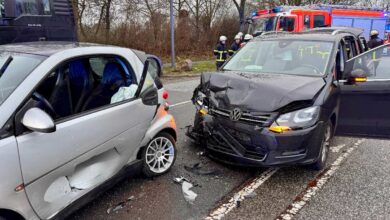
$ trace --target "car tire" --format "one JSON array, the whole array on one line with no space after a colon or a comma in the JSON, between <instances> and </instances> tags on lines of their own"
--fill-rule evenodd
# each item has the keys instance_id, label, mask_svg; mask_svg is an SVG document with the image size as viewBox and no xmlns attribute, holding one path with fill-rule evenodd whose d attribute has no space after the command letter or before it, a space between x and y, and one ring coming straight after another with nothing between
<instances>
[{"instance_id":1,"label":"car tire","mask_svg":"<svg viewBox=\"0 0 390 220\"><path fill-rule=\"evenodd\" d=\"M162 175L170 171L175 162L177 153L176 148L176 144L174 138L168 133L163 132L155 136L142 151L142 165L143 163L142 170L143 174L147 177L153 177Z\"/></svg>"},{"instance_id":2,"label":"car tire","mask_svg":"<svg viewBox=\"0 0 390 220\"><path fill-rule=\"evenodd\" d=\"M330 143L332 139L333 129L332 123L330 122L329 121L326 125L325 130L323 135L323 139L321 143L320 154L318 159L315 163L311 164L311 168L318 171L324 169L326 166L326 164L328 157L330 149Z\"/></svg>"}]
</instances>

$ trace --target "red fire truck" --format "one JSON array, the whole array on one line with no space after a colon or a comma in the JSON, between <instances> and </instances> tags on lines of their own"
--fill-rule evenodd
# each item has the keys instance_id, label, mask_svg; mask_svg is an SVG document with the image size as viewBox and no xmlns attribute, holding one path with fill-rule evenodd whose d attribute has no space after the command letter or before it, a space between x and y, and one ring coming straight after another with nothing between
<instances>
[{"instance_id":1,"label":"red fire truck","mask_svg":"<svg viewBox=\"0 0 390 220\"><path fill-rule=\"evenodd\" d=\"M388 15L381 9L364 8L351 6L329 5L319 4L321 5L312 5L303 7L281 6L268 10L259 10L252 15L249 29L249 33L258 36L264 32L277 31L300 32L309 29L318 27L339 26L356 27L363 28L365 31L364 36L368 38L370 30L375 29L379 31L381 35L380 37L384 37Z\"/></svg>"}]
</instances>

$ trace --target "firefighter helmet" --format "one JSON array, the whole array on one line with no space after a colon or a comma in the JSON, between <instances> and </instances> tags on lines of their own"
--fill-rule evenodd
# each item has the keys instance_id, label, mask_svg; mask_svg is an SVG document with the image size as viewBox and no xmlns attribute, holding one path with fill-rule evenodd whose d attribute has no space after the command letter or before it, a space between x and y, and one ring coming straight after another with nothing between
<instances>
[{"instance_id":1,"label":"firefighter helmet","mask_svg":"<svg viewBox=\"0 0 390 220\"><path fill-rule=\"evenodd\" d=\"M241 40L241 36L237 34L234 39L235 40Z\"/></svg>"},{"instance_id":2,"label":"firefighter helmet","mask_svg":"<svg viewBox=\"0 0 390 220\"><path fill-rule=\"evenodd\" d=\"M379 32L376 30L372 30L370 34L370 36L375 36L379 35Z\"/></svg>"},{"instance_id":3,"label":"firefighter helmet","mask_svg":"<svg viewBox=\"0 0 390 220\"><path fill-rule=\"evenodd\" d=\"M227 41L227 37L225 36L220 36L219 40L222 42L223 41Z\"/></svg>"},{"instance_id":4,"label":"firefighter helmet","mask_svg":"<svg viewBox=\"0 0 390 220\"><path fill-rule=\"evenodd\" d=\"M249 34L246 34L244 38L244 40L249 41L253 39L253 36Z\"/></svg>"}]
</instances>

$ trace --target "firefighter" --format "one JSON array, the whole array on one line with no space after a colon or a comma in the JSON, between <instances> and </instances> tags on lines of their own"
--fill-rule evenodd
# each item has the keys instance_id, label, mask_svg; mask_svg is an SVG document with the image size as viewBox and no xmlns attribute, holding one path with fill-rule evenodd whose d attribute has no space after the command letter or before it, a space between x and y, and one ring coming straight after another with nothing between
<instances>
[{"instance_id":1,"label":"firefighter","mask_svg":"<svg viewBox=\"0 0 390 220\"><path fill-rule=\"evenodd\" d=\"M217 70L218 70L222 67L226 60L228 55L228 50L226 45L227 37L225 36L220 36L219 41L219 42L217 45L215 51L214 49L214 54L216 57L216 62Z\"/></svg>"},{"instance_id":2,"label":"firefighter","mask_svg":"<svg viewBox=\"0 0 390 220\"><path fill-rule=\"evenodd\" d=\"M241 44L240 46L241 48L245 46L249 41L253 39L253 36L249 34L246 34L244 38L244 40Z\"/></svg>"},{"instance_id":3,"label":"firefighter","mask_svg":"<svg viewBox=\"0 0 390 220\"><path fill-rule=\"evenodd\" d=\"M372 30L370 34L370 40L368 42L368 47L371 49L375 48L384 44L384 41L378 37L379 33L377 30Z\"/></svg>"},{"instance_id":4,"label":"firefighter","mask_svg":"<svg viewBox=\"0 0 390 220\"><path fill-rule=\"evenodd\" d=\"M243 41L243 38L244 36L243 32L240 32L237 34L240 38L240 45Z\"/></svg>"},{"instance_id":5,"label":"firefighter","mask_svg":"<svg viewBox=\"0 0 390 220\"><path fill-rule=\"evenodd\" d=\"M232 56L240 49L241 41L241 37L238 35L236 35L234 39L234 41L229 51L229 55Z\"/></svg>"}]
</instances>

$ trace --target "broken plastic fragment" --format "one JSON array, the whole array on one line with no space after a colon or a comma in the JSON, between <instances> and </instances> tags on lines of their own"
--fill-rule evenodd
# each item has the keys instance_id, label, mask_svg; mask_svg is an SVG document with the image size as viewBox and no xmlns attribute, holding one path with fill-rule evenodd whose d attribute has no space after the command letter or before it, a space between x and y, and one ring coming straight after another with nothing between
<instances>
[{"instance_id":1,"label":"broken plastic fragment","mask_svg":"<svg viewBox=\"0 0 390 220\"><path fill-rule=\"evenodd\" d=\"M191 182L185 178L186 177L180 176L182 177L174 178L174 182L180 184L182 184L184 181L189 182Z\"/></svg>"},{"instance_id":2,"label":"broken plastic fragment","mask_svg":"<svg viewBox=\"0 0 390 220\"><path fill-rule=\"evenodd\" d=\"M107 214L109 214L113 212L117 212L126 206L130 201L134 200L135 197L133 196L129 196L131 197L128 197L126 201L123 201L119 203L115 206L114 207L110 207L110 208L106 210Z\"/></svg>"},{"instance_id":3,"label":"broken plastic fragment","mask_svg":"<svg viewBox=\"0 0 390 220\"><path fill-rule=\"evenodd\" d=\"M244 194L244 198L253 198L257 196L258 195L254 192L248 192Z\"/></svg>"},{"instance_id":4,"label":"broken plastic fragment","mask_svg":"<svg viewBox=\"0 0 390 220\"><path fill-rule=\"evenodd\" d=\"M198 195L194 192L190 190L193 186L192 184L186 181L183 181L182 185L182 189L185 200L191 204L193 204L197 196Z\"/></svg>"},{"instance_id":5,"label":"broken plastic fragment","mask_svg":"<svg viewBox=\"0 0 390 220\"><path fill-rule=\"evenodd\" d=\"M217 175L221 174L221 171L219 170L202 170L202 166L201 163L197 163L192 166L193 167L185 166L184 167L186 171L191 172L197 175Z\"/></svg>"},{"instance_id":6,"label":"broken plastic fragment","mask_svg":"<svg viewBox=\"0 0 390 220\"><path fill-rule=\"evenodd\" d=\"M203 151L201 151L196 154L199 156L204 156L205 154L205 152Z\"/></svg>"}]
</instances>

